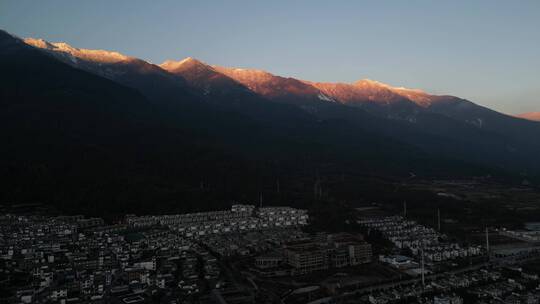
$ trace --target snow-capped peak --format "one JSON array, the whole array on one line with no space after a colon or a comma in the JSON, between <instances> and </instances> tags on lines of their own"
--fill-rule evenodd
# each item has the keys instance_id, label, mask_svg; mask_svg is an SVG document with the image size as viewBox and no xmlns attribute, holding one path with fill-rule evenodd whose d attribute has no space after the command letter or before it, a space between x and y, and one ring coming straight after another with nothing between
<instances>
[{"instance_id":1,"label":"snow-capped peak","mask_svg":"<svg viewBox=\"0 0 540 304\"><path fill-rule=\"evenodd\" d=\"M23 41L29 45L49 51L54 52L61 53L72 56L79 59L95 62L102 63L115 63L125 61L132 59L131 57L122 54L117 52L112 51L100 50L82 49L73 47L67 43L61 42L52 43L42 39L27 38Z\"/></svg>"},{"instance_id":2,"label":"snow-capped peak","mask_svg":"<svg viewBox=\"0 0 540 304\"><path fill-rule=\"evenodd\" d=\"M381 87L394 91L408 92L419 93L425 93L424 91L417 89L413 89L402 87L395 87L385 83L374 80L368 79L362 79L355 82L354 85L359 86L374 86Z\"/></svg>"},{"instance_id":3,"label":"snow-capped peak","mask_svg":"<svg viewBox=\"0 0 540 304\"><path fill-rule=\"evenodd\" d=\"M227 67L212 65L214 69L233 78L239 78L247 80L248 79L270 79L276 76L266 71L258 69L254 69L248 68L250 69L243 68Z\"/></svg>"},{"instance_id":4,"label":"snow-capped peak","mask_svg":"<svg viewBox=\"0 0 540 304\"><path fill-rule=\"evenodd\" d=\"M187 57L179 61L171 60L167 60L160 64L158 65L162 68L169 71L176 70L180 68L183 68L195 66L202 66L209 67L208 65L192 57Z\"/></svg>"},{"instance_id":5,"label":"snow-capped peak","mask_svg":"<svg viewBox=\"0 0 540 304\"><path fill-rule=\"evenodd\" d=\"M383 87L390 88L391 86L381 82L369 79L363 79L356 81L354 84L358 86L368 85L373 86L378 86Z\"/></svg>"},{"instance_id":6,"label":"snow-capped peak","mask_svg":"<svg viewBox=\"0 0 540 304\"><path fill-rule=\"evenodd\" d=\"M361 88L376 88L385 89L408 99L420 106L425 107L429 106L433 101L434 96L427 93L422 90L418 89L413 89L402 87L395 87L378 81L367 79L363 79L354 83L354 86Z\"/></svg>"}]
</instances>

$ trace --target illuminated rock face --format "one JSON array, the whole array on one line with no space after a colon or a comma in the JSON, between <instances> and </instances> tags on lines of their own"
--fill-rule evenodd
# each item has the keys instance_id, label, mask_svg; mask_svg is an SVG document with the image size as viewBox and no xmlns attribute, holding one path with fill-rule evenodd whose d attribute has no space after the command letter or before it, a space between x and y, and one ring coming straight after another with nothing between
<instances>
[{"instance_id":1,"label":"illuminated rock face","mask_svg":"<svg viewBox=\"0 0 540 304\"><path fill-rule=\"evenodd\" d=\"M292 78L277 76L262 70L252 69L231 68L216 66L212 66L214 70L223 74L237 81L256 93L271 99L279 99L284 97L309 99L321 101L354 105L367 104L390 105L402 103L406 103L423 108L427 108L436 102L445 100L451 96L439 96L431 95L421 90L399 87L395 87L376 81L365 79L352 83L328 83L314 82Z\"/></svg>"},{"instance_id":2,"label":"illuminated rock face","mask_svg":"<svg viewBox=\"0 0 540 304\"><path fill-rule=\"evenodd\" d=\"M158 66L168 72L182 77L187 81L190 86L199 90L204 95L210 97L221 97L226 96L230 97L235 94L244 95L250 91L241 84L228 76L221 73L211 66L191 57L189 57L179 61L168 60Z\"/></svg>"},{"instance_id":3,"label":"illuminated rock face","mask_svg":"<svg viewBox=\"0 0 540 304\"><path fill-rule=\"evenodd\" d=\"M529 112L531 113L526 113L518 115L516 116L518 117L529 120L533 121L537 121L540 122L540 112Z\"/></svg>"},{"instance_id":4,"label":"illuminated rock face","mask_svg":"<svg viewBox=\"0 0 540 304\"><path fill-rule=\"evenodd\" d=\"M213 67L221 73L237 81L256 93L271 99L277 99L289 96L291 97L312 98L312 99L329 101L330 100L325 100L326 96L320 96L321 92L316 88L305 82L297 79L277 76L262 70L248 69L230 68L215 66Z\"/></svg>"},{"instance_id":5,"label":"illuminated rock face","mask_svg":"<svg viewBox=\"0 0 540 304\"><path fill-rule=\"evenodd\" d=\"M367 80L361 80L352 84L340 83L313 83L313 85L321 90L326 95L344 104L371 103L385 104L387 105L406 100L407 99L398 94L389 86L375 81Z\"/></svg>"},{"instance_id":6,"label":"illuminated rock face","mask_svg":"<svg viewBox=\"0 0 540 304\"><path fill-rule=\"evenodd\" d=\"M365 104L390 106L396 104L408 104L426 108L438 100L439 96L430 95L422 91L395 87L379 82L367 79L361 80L354 83L320 83L278 76L262 70L233 68L209 65L191 57L178 61L169 60L159 65L155 65L142 60L111 51L83 49L73 47L65 43L52 43L42 39L26 38L24 42L30 45L50 52L58 58L71 65L88 70L111 79L117 78L128 72L117 67L136 66L139 72L150 73L170 73L182 77L192 86L203 90L204 94L208 95L213 91L225 91L230 87L236 89L245 88L268 99L301 104L318 103L339 103L353 105L361 105Z\"/></svg>"}]
</instances>

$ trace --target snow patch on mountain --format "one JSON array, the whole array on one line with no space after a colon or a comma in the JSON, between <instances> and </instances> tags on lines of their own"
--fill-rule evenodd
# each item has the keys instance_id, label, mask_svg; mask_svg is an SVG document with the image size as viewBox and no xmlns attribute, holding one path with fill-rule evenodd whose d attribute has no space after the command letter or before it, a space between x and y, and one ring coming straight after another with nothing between
<instances>
[{"instance_id":1,"label":"snow patch on mountain","mask_svg":"<svg viewBox=\"0 0 540 304\"><path fill-rule=\"evenodd\" d=\"M321 100L331 102L336 102L335 100L321 93L319 93L317 97Z\"/></svg>"},{"instance_id":2,"label":"snow patch on mountain","mask_svg":"<svg viewBox=\"0 0 540 304\"><path fill-rule=\"evenodd\" d=\"M77 64L79 59L99 63L116 63L134 59L120 53L112 51L101 50L83 49L73 47L67 43L61 42L52 43L42 39L26 38L24 42L34 47L66 56L73 64Z\"/></svg>"}]
</instances>

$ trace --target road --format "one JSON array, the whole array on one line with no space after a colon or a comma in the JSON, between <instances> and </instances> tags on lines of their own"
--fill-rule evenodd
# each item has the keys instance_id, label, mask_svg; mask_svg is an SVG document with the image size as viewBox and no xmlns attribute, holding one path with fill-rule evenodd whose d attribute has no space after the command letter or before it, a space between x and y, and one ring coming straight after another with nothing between
<instances>
[{"instance_id":1,"label":"road","mask_svg":"<svg viewBox=\"0 0 540 304\"><path fill-rule=\"evenodd\" d=\"M400 286L407 285L417 284L421 283L421 277L411 279L373 285L367 287L361 288L351 292L346 292L338 296L341 297L346 297L356 294L371 293L369 292L380 291L395 288ZM425 276L426 281L432 280L450 275L454 275L471 271L477 270L483 267L490 265L490 263L487 262L479 264L470 266L442 273L432 274Z\"/></svg>"}]
</instances>

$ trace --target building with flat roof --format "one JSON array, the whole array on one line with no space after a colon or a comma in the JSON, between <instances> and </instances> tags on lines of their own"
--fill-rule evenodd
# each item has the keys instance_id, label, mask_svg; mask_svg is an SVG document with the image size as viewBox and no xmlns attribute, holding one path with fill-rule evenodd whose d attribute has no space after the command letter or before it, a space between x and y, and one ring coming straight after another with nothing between
<instances>
[{"instance_id":1,"label":"building with flat roof","mask_svg":"<svg viewBox=\"0 0 540 304\"><path fill-rule=\"evenodd\" d=\"M298 247L288 247L286 250L287 263L293 267L295 271L295 274L302 274L309 273L315 271L328 269L328 253L329 255L328 249L320 247L314 244L308 247L304 246Z\"/></svg>"}]
</instances>

